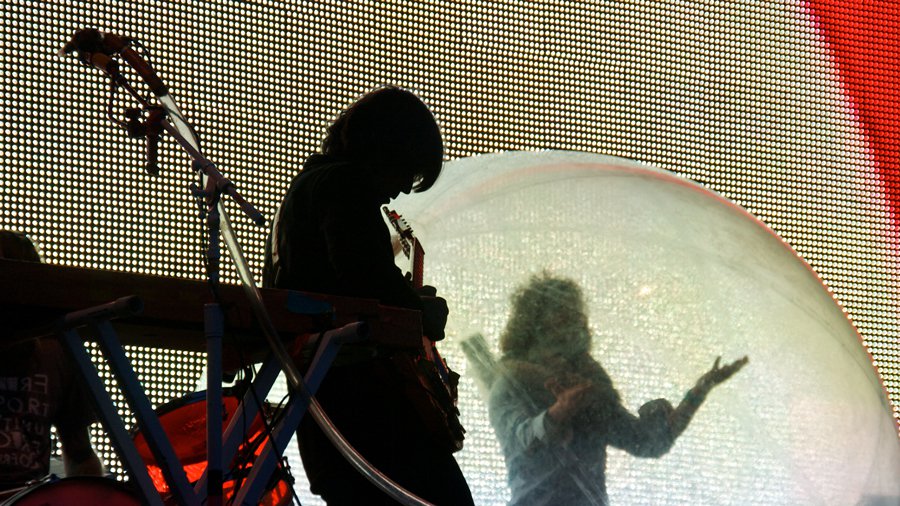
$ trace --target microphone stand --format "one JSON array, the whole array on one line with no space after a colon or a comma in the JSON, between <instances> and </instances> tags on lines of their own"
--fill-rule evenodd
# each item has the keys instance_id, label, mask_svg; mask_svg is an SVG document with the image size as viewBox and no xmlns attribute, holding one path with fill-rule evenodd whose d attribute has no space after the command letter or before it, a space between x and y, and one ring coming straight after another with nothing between
<instances>
[{"instance_id":1,"label":"microphone stand","mask_svg":"<svg viewBox=\"0 0 900 506\"><path fill-rule=\"evenodd\" d=\"M166 114L153 115L153 111L158 107L141 97L103 53L90 48L79 57L84 63L97 67L111 77L115 86L121 86L141 104L145 111L150 111L149 125L145 125L147 132L158 131L158 127L170 134L193 160L193 168L201 174L203 191L195 184L191 185L192 195L205 201L204 213L209 234L207 273L213 295L218 300L220 246L219 241L220 233L233 260L252 309L273 356L284 373L292 392L308 403L308 410L323 432L354 468L377 487L402 504L409 506L429 506L430 504L404 489L374 467L346 441L311 394L292 358L279 338L234 232L221 198L226 193L255 224L264 225L265 219L237 190L200 151L199 143L193 129L186 121L166 88L152 72L151 68L129 49L127 61L134 67L136 62L141 66L136 69L150 84ZM207 395L208 479L209 504L222 505L222 415L221 411L222 387L222 337L224 326L224 317L218 302L212 302L204 306L204 322L208 356ZM78 49L75 41L80 33L61 52L67 53ZM155 151L155 139L148 139L148 155ZM153 168L155 159L148 161L148 168ZM113 36L117 44L122 40Z\"/></svg>"},{"instance_id":2,"label":"microphone stand","mask_svg":"<svg viewBox=\"0 0 900 506\"><path fill-rule=\"evenodd\" d=\"M206 203L206 208L201 207L201 220L205 214L208 231L207 260L207 276L214 301L204 305L204 329L207 345L207 388L206 392L207 410L206 426L207 442L207 480L206 484L207 504L211 506L222 506L224 465L222 451L222 422L223 418L222 393L222 340L224 332L224 317L219 302L219 270L220 250L219 246L220 220L218 210L221 194L214 178L206 178L206 187L203 191L195 184L190 185L193 195Z\"/></svg>"}]
</instances>

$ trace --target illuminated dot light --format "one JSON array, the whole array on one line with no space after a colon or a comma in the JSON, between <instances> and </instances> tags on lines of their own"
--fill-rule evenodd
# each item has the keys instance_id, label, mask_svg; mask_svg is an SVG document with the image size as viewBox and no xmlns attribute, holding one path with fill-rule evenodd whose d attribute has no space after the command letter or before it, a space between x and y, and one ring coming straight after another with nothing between
<instances>
[{"instance_id":1,"label":"illuminated dot light","mask_svg":"<svg viewBox=\"0 0 900 506\"><path fill-rule=\"evenodd\" d=\"M723 194L765 221L799 252L824 279L859 328L900 417L900 331L896 317L898 269L886 253L898 237L885 211L884 184L872 170L873 156L852 104L839 88L834 56L821 40L820 27L803 5L717 2L569 4L555 1L478 4L411 3L363 4L330 1L284 9L244 2L198 7L182 4L97 2L86 14L61 4L14 2L6 7L1 85L16 92L3 129L3 167L0 173L0 227L25 231L39 243L48 263L202 280L203 228L187 187L194 179L186 156L171 139L163 139L159 177L143 173L143 141L129 139L106 119L107 84L100 73L55 54L77 29L93 27L137 38L150 48L155 66L199 134L205 151L264 215L271 216L303 159L318 148L326 124L352 99L375 86L391 82L416 90L433 108L442 126L450 159L503 150L564 149L590 151L636 159L683 174ZM154 405L190 392L202 366L202 354L131 350L141 372ZM266 230L253 226L229 203L229 209L252 269L260 272ZM121 474L107 442L95 431L98 445L114 473ZM223 280L236 282L230 260L222 261ZM469 441L470 455L495 441ZM476 406L466 423L487 423ZM463 464L468 470L497 464L475 460ZM872 87L896 86L885 79L872 79ZM496 468L482 476L503 476Z\"/></svg>"}]
</instances>

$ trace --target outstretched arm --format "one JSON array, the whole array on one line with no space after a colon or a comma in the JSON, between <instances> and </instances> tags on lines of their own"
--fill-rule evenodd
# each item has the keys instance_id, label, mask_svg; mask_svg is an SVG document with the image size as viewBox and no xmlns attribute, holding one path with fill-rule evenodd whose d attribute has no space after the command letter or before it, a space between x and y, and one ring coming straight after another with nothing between
<instances>
[{"instance_id":1,"label":"outstretched arm","mask_svg":"<svg viewBox=\"0 0 900 506\"><path fill-rule=\"evenodd\" d=\"M673 438L677 438L686 428L710 391L716 386L727 380L745 366L749 360L746 356L742 358L724 366L720 367L721 356L717 358L712 368L703 375L687 393L682 401L670 416L670 424Z\"/></svg>"}]
</instances>

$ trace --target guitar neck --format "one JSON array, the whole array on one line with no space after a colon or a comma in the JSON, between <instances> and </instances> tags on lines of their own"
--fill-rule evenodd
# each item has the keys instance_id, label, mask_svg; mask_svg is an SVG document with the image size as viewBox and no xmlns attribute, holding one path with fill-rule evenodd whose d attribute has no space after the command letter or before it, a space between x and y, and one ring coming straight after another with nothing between
<instances>
[{"instance_id":1,"label":"guitar neck","mask_svg":"<svg viewBox=\"0 0 900 506\"><path fill-rule=\"evenodd\" d=\"M423 278L423 269L424 251L421 245L417 239L413 238L412 242L411 261L412 287L418 289L424 285Z\"/></svg>"}]
</instances>

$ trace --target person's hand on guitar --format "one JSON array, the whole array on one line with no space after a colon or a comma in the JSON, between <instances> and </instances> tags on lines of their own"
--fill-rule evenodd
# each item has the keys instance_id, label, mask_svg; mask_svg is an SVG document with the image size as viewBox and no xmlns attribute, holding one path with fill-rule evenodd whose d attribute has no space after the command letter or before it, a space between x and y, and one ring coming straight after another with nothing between
<instances>
[{"instance_id":1,"label":"person's hand on guitar","mask_svg":"<svg viewBox=\"0 0 900 506\"><path fill-rule=\"evenodd\" d=\"M449 312L448 306L445 299L437 296L435 287L426 285L417 290L421 298L423 306L422 320L423 332L431 341L441 341L445 336L444 330L446 325Z\"/></svg>"}]
</instances>

